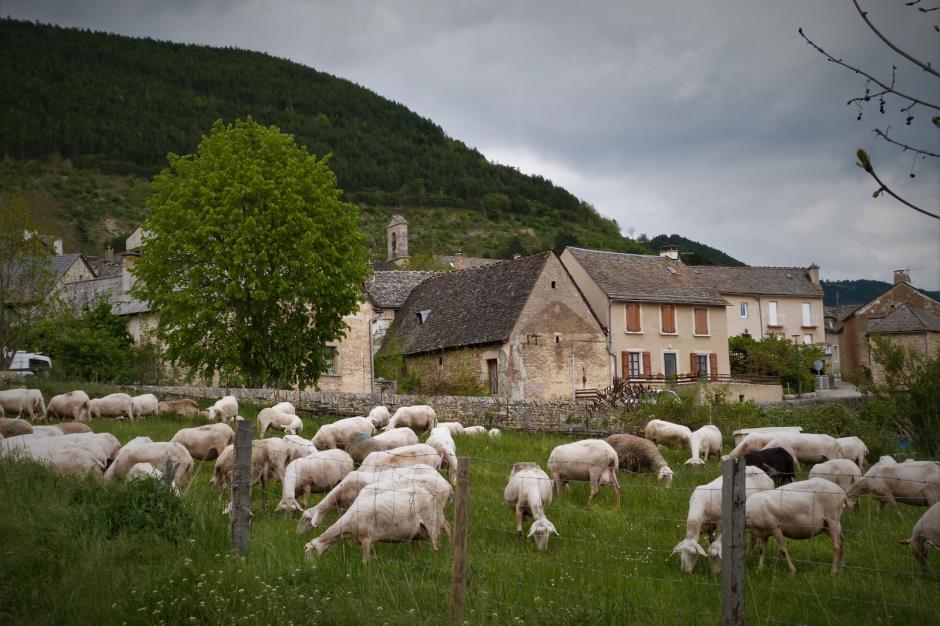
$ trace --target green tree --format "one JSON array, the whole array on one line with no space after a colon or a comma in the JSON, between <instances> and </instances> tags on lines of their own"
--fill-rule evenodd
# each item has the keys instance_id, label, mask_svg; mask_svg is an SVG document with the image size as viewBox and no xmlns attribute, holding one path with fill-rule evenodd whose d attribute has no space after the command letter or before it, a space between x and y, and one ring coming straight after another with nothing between
<instances>
[{"instance_id":1,"label":"green tree","mask_svg":"<svg viewBox=\"0 0 940 626\"><path fill-rule=\"evenodd\" d=\"M295 144L292 136L249 119L226 125L218 120L192 156L168 155L170 166L154 179L145 228L150 233L134 271L138 280L133 294L150 302L159 315L157 335L167 346L167 359L210 380L216 374L230 384L267 384L307 386L316 382L326 365L326 342L341 338L346 331L342 317L357 310L367 269L362 237L357 230L358 216L356 208L341 201L335 177L325 162Z\"/></svg>"},{"instance_id":2,"label":"green tree","mask_svg":"<svg viewBox=\"0 0 940 626\"><path fill-rule=\"evenodd\" d=\"M762 340L757 340L749 336L737 336L729 338L729 349L731 353L731 369L733 375L772 376L779 377L782 385L790 392L795 392L798 388L807 393L815 390L815 377L811 369L814 362L823 358L822 350L815 346L795 343L780 336L773 335Z\"/></svg>"}]
</instances>

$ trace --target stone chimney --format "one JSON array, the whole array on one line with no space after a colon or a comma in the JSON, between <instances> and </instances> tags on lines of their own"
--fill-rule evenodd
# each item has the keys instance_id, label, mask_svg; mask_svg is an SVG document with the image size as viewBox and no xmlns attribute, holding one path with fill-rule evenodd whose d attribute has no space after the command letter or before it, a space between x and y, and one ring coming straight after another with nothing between
<instances>
[{"instance_id":1,"label":"stone chimney","mask_svg":"<svg viewBox=\"0 0 940 626\"><path fill-rule=\"evenodd\" d=\"M665 245L660 247L659 252L660 257L667 257L673 260L679 260L679 247L675 245Z\"/></svg>"},{"instance_id":2,"label":"stone chimney","mask_svg":"<svg viewBox=\"0 0 940 626\"><path fill-rule=\"evenodd\" d=\"M113 248L109 245L104 254L104 260L107 262L113 262L114 258Z\"/></svg>"},{"instance_id":3,"label":"stone chimney","mask_svg":"<svg viewBox=\"0 0 940 626\"><path fill-rule=\"evenodd\" d=\"M894 281L893 281L895 285L902 283L910 284L911 282L909 271L908 269L899 269L894 271Z\"/></svg>"},{"instance_id":4,"label":"stone chimney","mask_svg":"<svg viewBox=\"0 0 940 626\"><path fill-rule=\"evenodd\" d=\"M401 259L406 259L409 257L408 246L408 235L407 222L403 216L396 214L391 219L387 227L387 239L388 261L397 261Z\"/></svg>"},{"instance_id":5,"label":"stone chimney","mask_svg":"<svg viewBox=\"0 0 940 626\"><path fill-rule=\"evenodd\" d=\"M133 286L136 281L136 277L130 272L136 263L136 259L140 255L136 253L125 253L122 257L122 289L125 294L127 294Z\"/></svg>"},{"instance_id":6,"label":"stone chimney","mask_svg":"<svg viewBox=\"0 0 940 626\"><path fill-rule=\"evenodd\" d=\"M819 266L813 262L811 265L807 267L807 273L811 282L818 287L820 285L819 274Z\"/></svg>"},{"instance_id":7,"label":"stone chimney","mask_svg":"<svg viewBox=\"0 0 940 626\"><path fill-rule=\"evenodd\" d=\"M59 256L63 255L63 240L60 238L54 238L52 244L53 254Z\"/></svg>"}]
</instances>

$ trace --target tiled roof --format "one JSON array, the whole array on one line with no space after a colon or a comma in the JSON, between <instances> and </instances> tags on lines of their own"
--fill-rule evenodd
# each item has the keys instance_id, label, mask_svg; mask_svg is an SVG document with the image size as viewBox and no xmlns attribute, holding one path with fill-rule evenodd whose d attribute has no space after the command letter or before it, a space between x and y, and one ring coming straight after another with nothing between
<instances>
[{"instance_id":1,"label":"tiled roof","mask_svg":"<svg viewBox=\"0 0 940 626\"><path fill-rule=\"evenodd\" d=\"M378 307L397 309L401 307L414 288L423 281L437 274L437 272L427 271L377 271L366 281L365 288L366 292Z\"/></svg>"},{"instance_id":2,"label":"tiled roof","mask_svg":"<svg viewBox=\"0 0 940 626\"><path fill-rule=\"evenodd\" d=\"M657 256L606 252L569 247L568 250L610 299L628 301L711 305L725 307L728 303L709 282L682 263L663 256Z\"/></svg>"},{"instance_id":3,"label":"tiled roof","mask_svg":"<svg viewBox=\"0 0 940 626\"><path fill-rule=\"evenodd\" d=\"M892 310L888 315L881 319L870 323L867 334L892 334L932 332L940 332L940 317L933 314L923 309L911 308L903 303Z\"/></svg>"},{"instance_id":4,"label":"tiled roof","mask_svg":"<svg viewBox=\"0 0 940 626\"><path fill-rule=\"evenodd\" d=\"M115 276L109 276L69 283L62 288L61 293L68 302L79 309L93 305L102 298L112 302L123 295L122 288L122 278L119 274Z\"/></svg>"},{"instance_id":5,"label":"tiled roof","mask_svg":"<svg viewBox=\"0 0 940 626\"><path fill-rule=\"evenodd\" d=\"M12 291L22 293L22 301L30 301L40 295L44 298L46 294L35 294L35 285L20 285L31 279L23 275L25 270L33 276L31 270L26 270L21 263L12 262L9 278L10 284L14 286ZM49 278L51 279L50 286L54 286L77 261L85 262L81 254L68 254L64 255L53 255L48 257Z\"/></svg>"},{"instance_id":6,"label":"tiled roof","mask_svg":"<svg viewBox=\"0 0 940 626\"><path fill-rule=\"evenodd\" d=\"M139 300L126 294L112 303L112 313L119 316L145 313L151 311L151 306L149 302Z\"/></svg>"},{"instance_id":7,"label":"tiled roof","mask_svg":"<svg viewBox=\"0 0 940 626\"><path fill-rule=\"evenodd\" d=\"M691 269L710 282L716 290L723 294L792 296L805 297L823 297L823 291L821 286L812 282L806 268L792 267L731 267L709 266L692 266Z\"/></svg>"},{"instance_id":8,"label":"tiled roof","mask_svg":"<svg viewBox=\"0 0 940 626\"><path fill-rule=\"evenodd\" d=\"M427 279L415 287L401 308L390 331L401 336L403 354L415 354L441 349L502 342L508 338L548 257L553 252L549 252L474 269L440 273Z\"/></svg>"}]
</instances>

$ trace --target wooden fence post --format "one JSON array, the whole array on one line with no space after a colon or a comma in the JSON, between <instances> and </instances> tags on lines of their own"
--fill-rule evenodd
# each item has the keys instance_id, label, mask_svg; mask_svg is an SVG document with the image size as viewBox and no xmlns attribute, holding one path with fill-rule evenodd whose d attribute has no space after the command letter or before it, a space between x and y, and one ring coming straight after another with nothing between
<instances>
[{"instance_id":1,"label":"wooden fence post","mask_svg":"<svg viewBox=\"0 0 940 626\"><path fill-rule=\"evenodd\" d=\"M736 460L727 460L722 463L722 498L721 543L722 551L721 574L722 607L721 612L722 624L726 626L743 626L745 622L744 583L745 561L745 483L746 477L745 460L741 458Z\"/></svg>"},{"instance_id":2,"label":"wooden fence post","mask_svg":"<svg viewBox=\"0 0 940 626\"><path fill-rule=\"evenodd\" d=\"M234 449L234 464L232 484L231 519L232 543L233 549L241 551L247 551L249 543L249 532L251 516L251 505L250 501L251 487L252 421L239 419L236 423L236 429Z\"/></svg>"},{"instance_id":3,"label":"wooden fence post","mask_svg":"<svg viewBox=\"0 0 940 626\"><path fill-rule=\"evenodd\" d=\"M460 457L458 461L455 505L454 528L452 544L453 554L451 594L451 617L454 622L462 622L464 611L464 603L466 588L466 576L468 564L467 557L468 547L467 543L468 533L469 505L469 479L470 459L466 457Z\"/></svg>"}]
</instances>

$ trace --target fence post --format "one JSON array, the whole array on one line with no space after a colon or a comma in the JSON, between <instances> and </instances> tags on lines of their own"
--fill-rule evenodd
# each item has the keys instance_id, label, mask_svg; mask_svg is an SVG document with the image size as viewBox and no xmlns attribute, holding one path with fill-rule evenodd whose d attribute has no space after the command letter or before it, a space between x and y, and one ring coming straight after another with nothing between
<instances>
[{"instance_id":1,"label":"fence post","mask_svg":"<svg viewBox=\"0 0 940 626\"><path fill-rule=\"evenodd\" d=\"M251 471L252 439L252 422L248 420L237 420L236 425L234 452L234 464L232 484L232 505L231 520L232 542L233 549L244 552L248 549L249 541L249 530L251 517L250 502L251 487L250 483Z\"/></svg>"},{"instance_id":2,"label":"fence post","mask_svg":"<svg viewBox=\"0 0 940 626\"><path fill-rule=\"evenodd\" d=\"M454 525L452 542L453 556L451 594L451 617L454 622L460 622L463 618L466 586L467 558L467 545L469 510L469 480L470 458L461 456L458 460L455 505Z\"/></svg>"},{"instance_id":3,"label":"fence post","mask_svg":"<svg viewBox=\"0 0 940 626\"><path fill-rule=\"evenodd\" d=\"M722 463L722 499L721 540L722 553L721 572L722 606L722 624L726 626L741 626L745 625L744 582L745 560L745 485L746 475L744 458L734 460L727 460Z\"/></svg>"}]
</instances>

